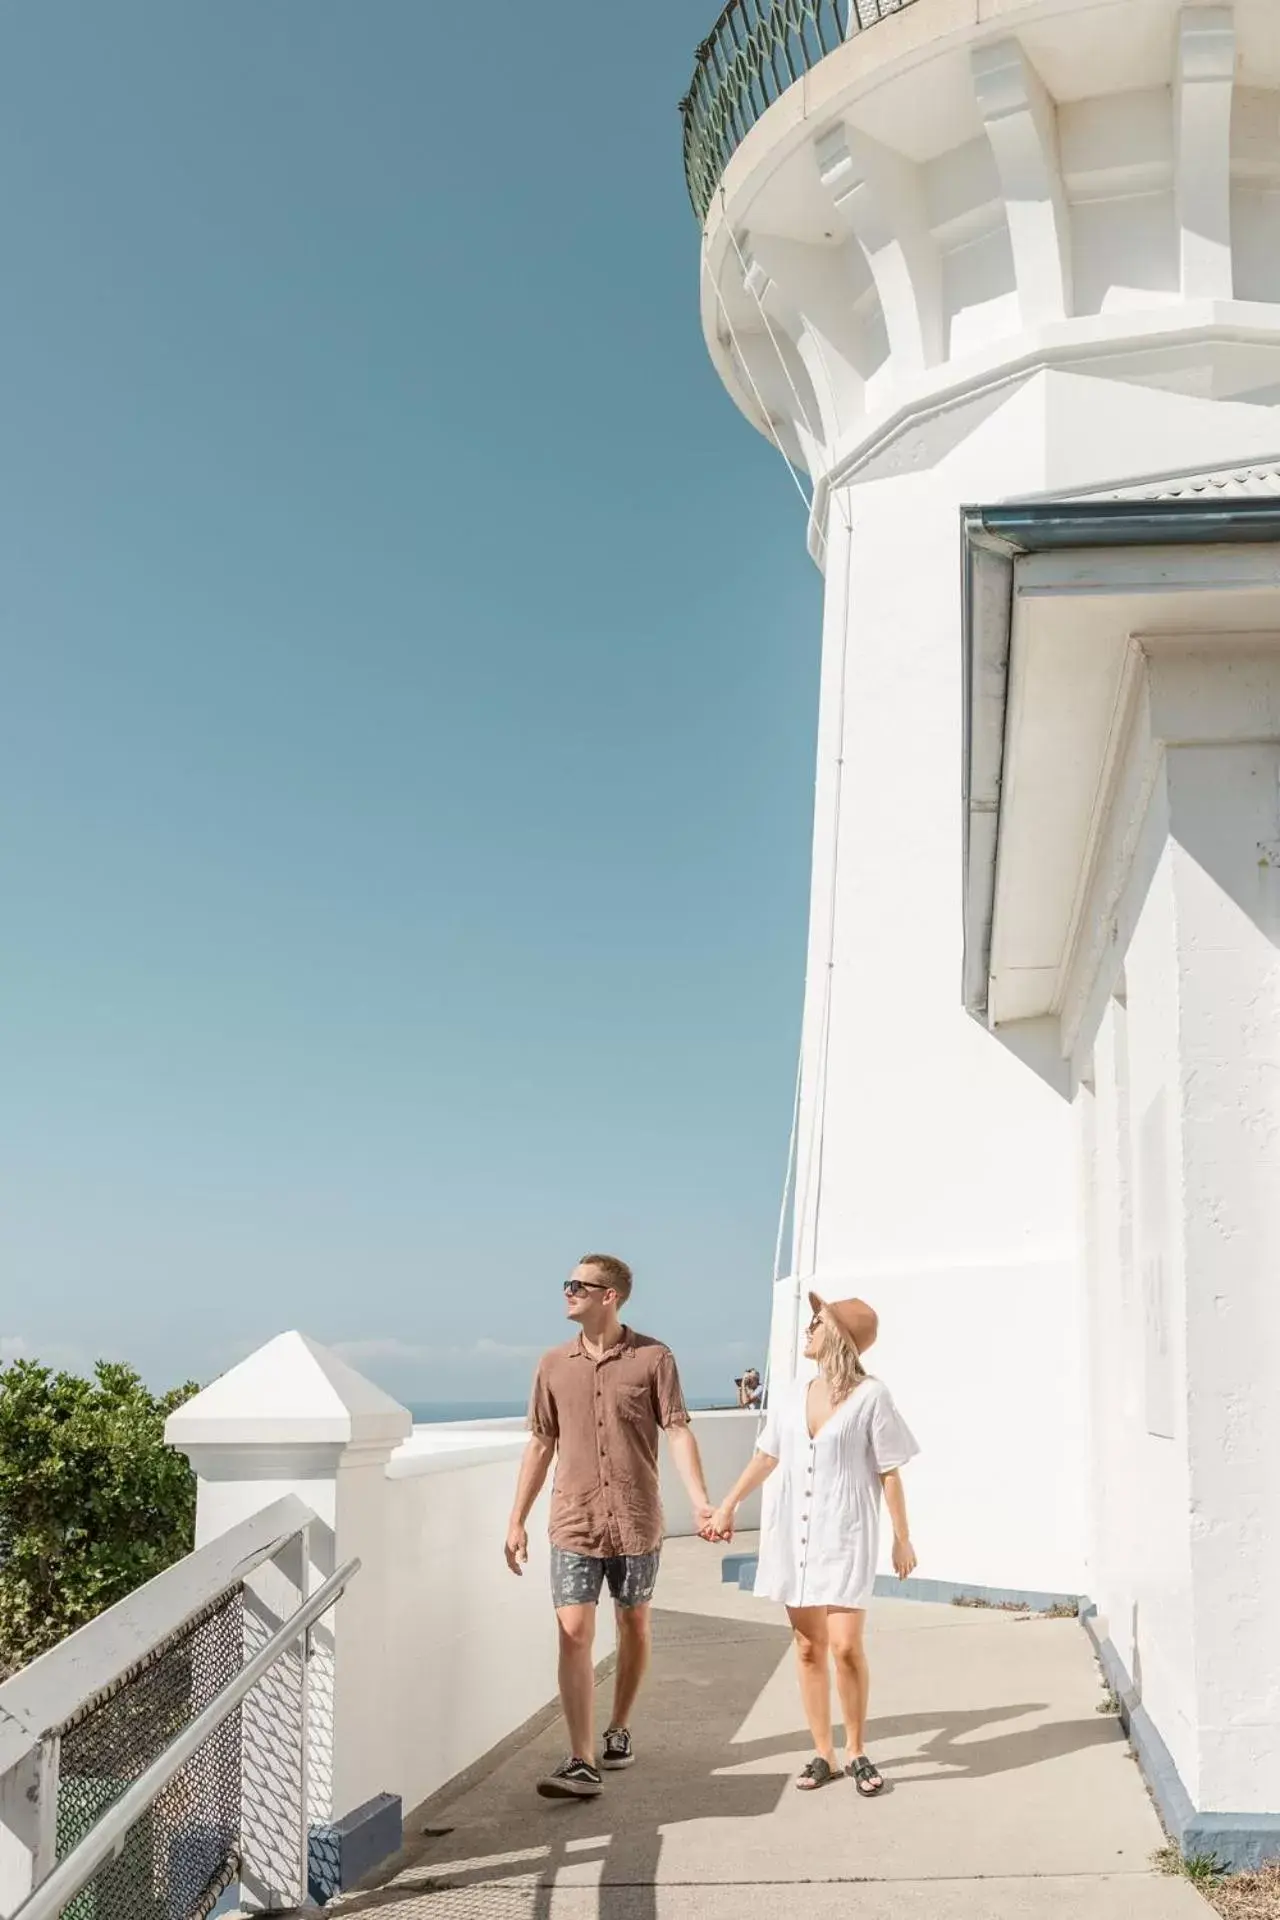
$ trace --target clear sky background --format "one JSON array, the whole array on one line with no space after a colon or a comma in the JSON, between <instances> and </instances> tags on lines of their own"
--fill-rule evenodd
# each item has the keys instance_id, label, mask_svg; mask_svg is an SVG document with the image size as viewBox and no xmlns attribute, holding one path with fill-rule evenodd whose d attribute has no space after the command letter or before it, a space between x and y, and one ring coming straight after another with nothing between
<instances>
[{"instance_id":1,"label":"clear sky background","mask_svg":"<svg viewBox=\"0 0 1280 1920\"><path fill-rule=\"evenodd\" d=\"M801 1010L821 591L785 468L735 411L706 360L696 315L697 231L683 190L676 105L717 0L364 0L42 0L0 16L0 583L4 668L0 716L0 1347L85 1365L100 1352L132 1360L155 1384L212 1376L278 1330L301 1327L407 1398L520 1394L533 1352L561 1335L560 1279L583 1250L619 1251L637 1267L634 1323L673 1342L692 1392L713 1392L762 1351Z\"/></svg>"}]
</instances>

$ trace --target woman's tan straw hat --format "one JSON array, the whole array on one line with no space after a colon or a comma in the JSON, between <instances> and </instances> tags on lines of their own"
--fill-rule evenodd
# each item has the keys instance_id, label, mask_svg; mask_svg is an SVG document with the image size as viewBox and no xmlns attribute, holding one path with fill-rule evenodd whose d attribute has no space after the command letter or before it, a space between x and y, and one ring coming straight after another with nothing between
<instances>
[{"instance_id":1,"label":"woman's tan straw hat","mask_svg":"<svg viewBox=\"0 0 1280 1920\"><path fill-rule=\"evenodd\" d=\"M857 1297L835 1302L826 1302L812 1291L808 1294L813 1313L825 1312L841 1334L861 1355L874 1343L878 1329L878 1317L874 1309Z\"/></svg>"}]
</instances>

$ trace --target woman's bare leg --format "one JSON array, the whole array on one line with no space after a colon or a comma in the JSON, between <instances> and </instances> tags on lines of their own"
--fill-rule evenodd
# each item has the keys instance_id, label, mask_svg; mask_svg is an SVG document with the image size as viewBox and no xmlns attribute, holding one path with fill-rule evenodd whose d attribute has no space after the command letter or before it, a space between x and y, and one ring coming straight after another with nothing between
<instances>
[{"instance_id":1,"label":"woman's bare leg","mask_svg":"<svg viewBox=\"0 0 1280 1920\"><path fill-rule=\"evenodd\" d=\"M832 1609L828 1612L827 1631L835 1668L836 1683L844 1720L847 1755L850 1760L862 1755L865 1749L866 1725L869 1694L869 1667L864 1646L865 1610Z\"/></svg>"},{"instance_id":2,"label":"woman's bare leg","mask_svg":"<svg viewBox=\"0 0 1280 1920\"><path fill-rule=\"evenodd\" d=\"M832 1733L827 1616L826 1608L787 1608L795 1643L801 1699L816 1753L834 1770L837 1765Z\"/></svg>"}]
</instances>

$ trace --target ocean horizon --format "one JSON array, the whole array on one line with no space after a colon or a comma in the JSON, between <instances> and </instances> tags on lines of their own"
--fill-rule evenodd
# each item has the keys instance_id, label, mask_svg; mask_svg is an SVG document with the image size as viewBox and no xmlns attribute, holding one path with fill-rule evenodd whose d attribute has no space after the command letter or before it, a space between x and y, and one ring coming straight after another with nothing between
<instances>
[{"instance_id":1,"label":"ocean horizon","mask_svg":"<svg viewBox=\"0 0 1280 1920\"><path fill-rule=\"evenodd\" d=\"M443 1424L479 1420L523 1417L528 1409L526 1400L478 1400L406 1402L415 1424ZM722 1397L689 1395L686 1402L692 1411L704 1411L732 1406L733 1402Z\"/></svg>"}]
</instances>

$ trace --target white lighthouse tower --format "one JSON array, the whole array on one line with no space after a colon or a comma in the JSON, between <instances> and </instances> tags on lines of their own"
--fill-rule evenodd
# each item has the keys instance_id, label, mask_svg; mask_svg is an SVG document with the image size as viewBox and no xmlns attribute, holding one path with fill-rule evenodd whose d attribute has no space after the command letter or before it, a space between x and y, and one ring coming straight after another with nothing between
<instances>
[{"instance_id":1,"label":"white lighthouse tower","mask_svg":"<svg viewBox=\"0 0 1280 1920\"><path fill-rule=\"evenodd\" d=\"M962 850L996 820L962 795L968 692L962 685L961 507L970 502L1077 493L1280 454L1280 0L1189 7L1178 0L732 0L702 47L684 112L686 171L701 229L701 315L707 346L732 399L788 461L809 497L808 546L826 581L813 862L790 1269L774 1292L773 1377L792 1375L804 1292L864 1295L882 1314L875 1366L890 1379L925 1447L912 1486L925 1572L990 1586L1082 1591L1086 1535L1085 1254L1073 1109L1078 1076L1056 1019L1062 951L1006 925L999 1030L987 1031L962 1005Z\"/></svg>"}]
</instances>

